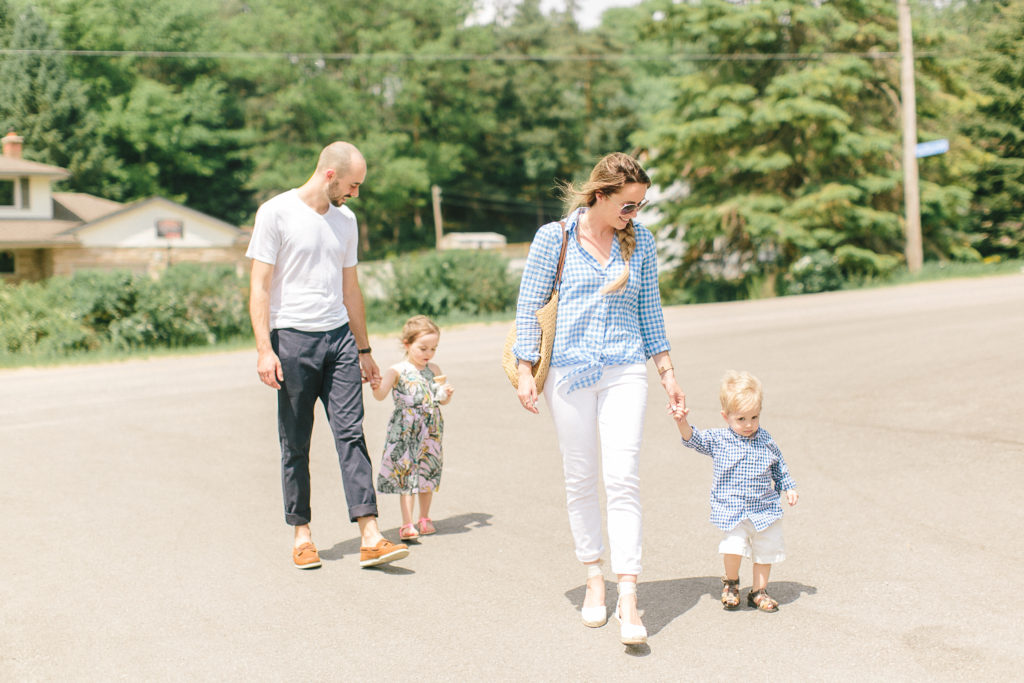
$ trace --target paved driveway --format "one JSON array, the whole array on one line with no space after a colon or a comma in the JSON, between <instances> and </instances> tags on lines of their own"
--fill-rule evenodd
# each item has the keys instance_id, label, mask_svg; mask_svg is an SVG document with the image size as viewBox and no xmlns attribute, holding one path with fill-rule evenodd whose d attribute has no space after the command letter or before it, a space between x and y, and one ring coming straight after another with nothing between
<instances>
[{"instance_id":1,"label":"paved driveway","mask_svg":"<svg viewBox=\"0 0 1024 683\"><path fill-rule=\"evenodd\" d=\"M347 522L340 480L324 419L317 419L313 456L314 535L325 561L322 570L299 572L289 565L290 532L281 514L273 394L256 380L253 351L85 366L0 371L0 680L267 680L491 679L506 680L987 680L1022 676L1020 586L1024 558L1020 538L1024 449L1024 275L748 302L673 308L666 312L674 359L697 426L718 426L717 381L729 366L759 374L767 391L762 420L782 447L802 497L785 518L789 558L772 572L772 591L782 602L779 614L721 611L717 533L707 520L710 462L680 446L653 371L642 469L646 548L639 595L650 635L649 647L628 650L618 643L616 623L592 631L578 623L584 573L572 555L551 420L519 409L497 363L506 324L471 326L444 331L437 360L458 390L447 411L446 467L433 513L440 533L415 546L408 560L379 570L359 570L357 529ZM366 439L377 463L391 402L377 403L367 391ZM382 527L397 538L398 501L381 495ZM382 366L399 360L399 344L374 338ZM744 565L742 589L749 587L749 565Z\"/></svg>"}]
</instances>

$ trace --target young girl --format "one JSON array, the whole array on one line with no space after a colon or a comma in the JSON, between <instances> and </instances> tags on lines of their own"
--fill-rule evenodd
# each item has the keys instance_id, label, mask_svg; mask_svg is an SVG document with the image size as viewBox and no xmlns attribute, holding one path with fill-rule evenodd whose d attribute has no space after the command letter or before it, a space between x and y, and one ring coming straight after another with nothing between
<instances>
[{"instance_id":1,"label":"young girl","mask_svg":"<svg viewBox=\"0 0 1024 683\"><path fill-rule=\"evenodd\" d=\"M374 398L382 401L391 391L395 406L388 425L385 447L377 482L380 493L401 493L401 510L403 522L399 534L402 539L413 539L436 532L428 513L433 493L438 489L442 466L442 440L443 421L439 406L448 403L454 390L436 365L429 362L436 352L440 330L427 316L417 315L409 319L403 327L401 341L405 349L405 360L389 368L385 373L379 386L373 390ZM414 506L418 496L421 516L414 525Z\"/></svg>"}]
</instances>

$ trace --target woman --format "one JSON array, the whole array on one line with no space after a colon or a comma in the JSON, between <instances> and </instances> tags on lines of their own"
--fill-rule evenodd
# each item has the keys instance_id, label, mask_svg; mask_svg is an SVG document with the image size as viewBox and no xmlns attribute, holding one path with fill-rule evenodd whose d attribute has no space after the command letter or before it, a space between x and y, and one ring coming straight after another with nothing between
<instances>
[{"instance_id":1,"label":"woman","mask_svg":"<svg viewBox=\"0 0 1024 683\"><path fill-rule=\"evenodd\" d=\"M618 575L618 602L616 608L623 644L643 644L647 635L637 610L636 581L641 569L641 508L639 500L638 462L647 394L646 360L652 357L671 405L685 407L685 397L674 376L658 290L656 250L653 234L631 220L645 204L650 179L638 162L627 154L615 153L600 159L581 189L568 182L561 188L567 211L566 220L541 226L532 242L521 284L516 315L517 341L513 351L519 362L518 398L525 409L536 414L537 388L531 370L539 358L539 325L534 314L552 292L562 240L568 240L559 293L558 313L549 375L543 388L555 425L563 460L568 512L577 558L587 566L587 588L582 610L583 624L596 628L608 621L601 559L604 551L598 488L599 454L604 478L612 571Z\"/></svg>"}]
</instances>

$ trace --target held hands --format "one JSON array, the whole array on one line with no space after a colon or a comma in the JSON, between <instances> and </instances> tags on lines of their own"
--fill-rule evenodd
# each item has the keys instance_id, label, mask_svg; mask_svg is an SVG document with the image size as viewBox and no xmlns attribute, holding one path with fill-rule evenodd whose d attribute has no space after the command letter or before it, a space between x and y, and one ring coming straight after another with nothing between
<instances>
[{"instance_id":1,"label":"held hands","mask_svg":"<svg viewBox=\"0 0 1024 683\"><path fill-rule=\"evenodd\" d=\"M689 412L685 405L685 401L680 404L675 404L669 403L667 407L667 412L675 420L681 436L688 442L692 436L692 429L686 418Z\"/></svg>"},{"instance_id":2,"label":"held hands","mask_svg":"<svg viewBox=\"0 0 1024 683\"><path fill-rule=\"evenodd\" d=\"M787 501L790 506L794 506L798 502L799 496L798 492L794 489L790 489L785 492L786 494Z\"/></svg>"},{"instance_id":3,"label":"held hands","mask_svg":"<svg viewBox=\"0 0 1024 683\"><path fill-rule=\"evenodd\" d=\"M668 410L677 421L685 418L689 411L686 407L686 398L685 394L676 382L674 370L670 368L661 375L661 383L669 399Z\"/></svg>"},{"instance_id":4,"label":"held hands","mask_svg":"<svg viewBox=\"0 0 1024 683\"><path fill-rule=\"evenodd\" d=\"M689 409L685 407L685 404L675 404L669 403L667 406L667 411L677 422L686 421L689 412Z\"/></svg>"},{"instance_id":5,"label":"held hands","mask_svg":"<svg viewBox=\"0 0 1024 683\"><path fill-rule=\"evenodd\" d=\"M376 389L380 386L382 377L379 369L370 353L359 354L359 363L361 374L361 378L364 383L369 382L371 389Z\"/></svg>"}]
</instances>

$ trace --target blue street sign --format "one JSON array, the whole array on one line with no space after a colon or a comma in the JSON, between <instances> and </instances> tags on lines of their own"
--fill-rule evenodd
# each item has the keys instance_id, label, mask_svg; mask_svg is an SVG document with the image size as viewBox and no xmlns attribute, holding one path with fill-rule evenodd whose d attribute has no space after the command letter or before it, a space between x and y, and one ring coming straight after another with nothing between
<instances>
[{"instance_id":1,"label":"blue street sign","mask_svg":"<svg viewBox=\"0 0 1024 683\"><path fill-rule=\"evenodd\" d=\"M942 154L948 152L949 148L949 143L948 139L939 139L916 144L916 157L919 158Z\"/></svg>"}]
</instances>

